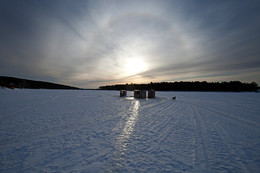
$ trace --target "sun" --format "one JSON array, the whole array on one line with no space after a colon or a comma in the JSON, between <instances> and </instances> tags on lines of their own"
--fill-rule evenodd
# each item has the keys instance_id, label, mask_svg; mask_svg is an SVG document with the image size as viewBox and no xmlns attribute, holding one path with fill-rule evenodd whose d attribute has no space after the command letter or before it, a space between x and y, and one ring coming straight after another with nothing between
<instances>
[{"instance_id":1,"label":"sun","mask_svg":"<svg viewBox=\"0 0 260 173\"><path fill-rule=\"evenodd\" d=\"M128 60L127 58L125 62L124 69L125 73L130 76L131 75L135 75L144 71L147 70L147 65L144 60L143 60L140 58L128 58Z\"/></svg>"}]
</instances>

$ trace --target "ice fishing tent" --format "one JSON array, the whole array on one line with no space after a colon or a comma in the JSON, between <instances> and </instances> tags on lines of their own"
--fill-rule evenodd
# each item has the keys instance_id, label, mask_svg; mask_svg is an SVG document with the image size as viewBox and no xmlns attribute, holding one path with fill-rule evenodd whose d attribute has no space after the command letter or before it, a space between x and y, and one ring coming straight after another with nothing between
<instances>
[{"instance_id":1,"label":"ice fishing tent","mask_svg":"<svg viewBox=\"0 0 260 173\"><path fill-rule=\"evenodd\" d=\"M120 97L125 97L127 95L127 91L125 90L120 90Z\"/></svg>"},{"instance_id":2,"label":"ice fishing tent","mask_svg":"<svg viewBox=\"0 0 260 173\"><path fill-rule=\"evenodd\" d=\"M134 98L146 98L146 91L144 90L134 90Z\"/></svg>"},{"instance_id":3,"label":"ice fishing tent","mask_svg":"<svg viewBox=\"0 0 260 173\"><path fill-rule=\"evenodd\" d=\"M155 90L151 89L149 90L148 91L148 98L155 98Z\"/></svg>"}]
</instances>

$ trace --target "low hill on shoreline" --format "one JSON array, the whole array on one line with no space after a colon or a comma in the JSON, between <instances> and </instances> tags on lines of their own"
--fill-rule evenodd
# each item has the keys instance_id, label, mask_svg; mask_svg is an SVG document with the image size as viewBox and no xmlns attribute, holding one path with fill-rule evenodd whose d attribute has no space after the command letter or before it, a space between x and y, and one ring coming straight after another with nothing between
<instances>
[{"instance_id":1,"label":"low hill on shoreline","mask_svg":"<svg viewBox=\"0 0 260 173\"><path fill-rule=\"evenodd\" d=\"M17 88L34 89L75 89L81 89L79 88L70 86L59 84L49 82L39 81L25 79L12 77L2 76L0 76L0 86L12 89Z\"/></svg>"}]
</instances>

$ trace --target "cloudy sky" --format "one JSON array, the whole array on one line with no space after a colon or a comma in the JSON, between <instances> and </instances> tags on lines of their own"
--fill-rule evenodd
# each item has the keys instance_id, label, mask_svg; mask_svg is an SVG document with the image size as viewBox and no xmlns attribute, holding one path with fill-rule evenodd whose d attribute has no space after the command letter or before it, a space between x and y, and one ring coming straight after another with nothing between
<instances>
[{"instance_id":1,"label":"cloudy sky","mask_svg":"<svg viewBox=\"0 0 260 173\"><path fill-rule=\"evenodd\" d=\"M254 81L260 84L260 0L158 0L54 0L0 0L0 75L9 76L60 83L85 88L97 88L102 85L121 83L142 83L168 81L222 81L239 80L243 82L250 82Z\"/></svg>"}]
</instances>

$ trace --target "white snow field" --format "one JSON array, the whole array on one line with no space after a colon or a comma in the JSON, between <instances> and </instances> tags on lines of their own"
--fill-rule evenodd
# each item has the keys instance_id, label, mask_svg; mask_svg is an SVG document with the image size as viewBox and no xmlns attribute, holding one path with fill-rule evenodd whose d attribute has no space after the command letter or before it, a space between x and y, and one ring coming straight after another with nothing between
<instances>
[{"instance_id":1,"label":"white snow field","mask_svg":"<svg viewBox=\"0 0 260 173\"><path fill-rule=\"evenodd\" d=\"M260 172L260 93L252 93L244 92L240 93L222 92L156 92L156 99L135 99L131 97L121 98L118 91L55 90L16 90L0 89L0 172L201 172L250 172ZM173 96L177 96L176 100L172 100ZM129 91L127 95L134 95Z\"/></svg>"}]
</instances>

